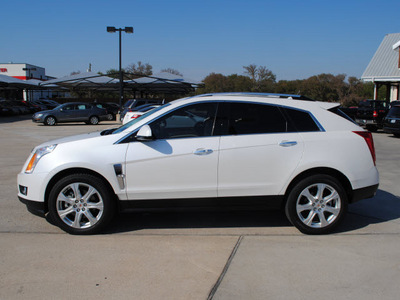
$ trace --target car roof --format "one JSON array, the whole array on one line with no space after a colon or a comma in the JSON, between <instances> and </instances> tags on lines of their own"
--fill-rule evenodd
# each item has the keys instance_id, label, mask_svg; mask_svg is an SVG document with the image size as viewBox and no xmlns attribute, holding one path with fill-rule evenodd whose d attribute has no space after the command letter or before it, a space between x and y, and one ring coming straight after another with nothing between
<instances>
[{"instance_id":1,"label":"car roof","mask_svg":"<svg viewBox=\"0 0 400 300\"><path fill-rule=\"evenodd\" d=\"M300 95L283 94L261 93L212 93L210 94L204 94L186 98L180 99L170 102L171 104L178 103L185 101L193 102L200 101L210 101L214 100L227 101L254 102L258 102L267 104L271 104L283 106L293 107L301 109L311 110L319 107L328 110L340 106L340 103L336 102L326 102L316 101Z\"/></svg>"}]
</instances>

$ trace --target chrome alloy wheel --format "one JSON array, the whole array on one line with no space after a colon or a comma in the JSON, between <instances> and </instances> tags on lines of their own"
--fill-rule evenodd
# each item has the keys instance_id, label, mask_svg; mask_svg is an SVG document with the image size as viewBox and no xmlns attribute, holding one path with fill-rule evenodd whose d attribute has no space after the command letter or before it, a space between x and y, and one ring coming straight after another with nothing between
<instances>
[{"instance_id":1,"label":"chrome alloy wheel","mask_svg":"<svg viewBox=\"0 0 400 300\"><path fill-rule=\"evenodd\" d=\"M339 215L341 210L341 199L339 193L330 185L323 183L311 184L303 190L298 197L296 203L296 212L301 221L307 226L314 228L323 228L333 223Z\"/></svg>"},{"instance_id":2,"label":"chrome alloy wheel","mask_svg":"<svg viewBox=\"0 0 400 300\"><path fill-rule=\"evenodd\" d=\"M104 202L99 192L92 186L86 183L76 182L77 183L72 183L64 187L58 195L56 202L56 210L61 220L66 224L71 227L79 229L89 228L95 225L100 219L104 210Z\"/></svg>"}]
</instances>

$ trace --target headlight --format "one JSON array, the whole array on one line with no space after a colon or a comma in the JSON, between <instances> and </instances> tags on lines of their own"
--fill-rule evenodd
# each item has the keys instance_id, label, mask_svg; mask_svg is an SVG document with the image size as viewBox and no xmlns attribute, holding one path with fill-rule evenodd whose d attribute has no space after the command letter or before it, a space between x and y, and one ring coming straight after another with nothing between
<instances>
[{"instance_id":1,"label":"headlight","mask_svg":"<svg viewBox=\"0 0 400 300\"><path fill-rule=\"evenodd\" d=\"M38 118L42 117L43 115L43 113L38 113L40 114L35 114L35 117Z\"/></svg>"},{"instance_id":2,"label":"headlight","mask_svg":"<svg viewBox=\"0 0 400 300\"><path fill-rule=\"evenodd\" d=\"M50 153L56 148L57 144L52 144L54 145L47 146L37 149L31 158L26 168L25 173L29 174L32 173L37 164L42 157L47 154Z\"/></svg>"}]
</instances>

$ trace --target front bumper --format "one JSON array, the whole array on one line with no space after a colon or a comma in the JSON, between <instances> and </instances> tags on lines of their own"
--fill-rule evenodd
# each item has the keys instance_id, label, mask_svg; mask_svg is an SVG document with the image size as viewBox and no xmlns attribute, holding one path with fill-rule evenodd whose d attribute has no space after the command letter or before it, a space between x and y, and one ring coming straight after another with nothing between
<instances>
[{"instance_id":1,"label":"front bumper","mask_svg":"<svg viewBox=\"0 0 400 300\"><path fill-rule=\"evenodd\" d=\"M24 204L26 205L28 211L35 215L42 217L44 217L48 210L47 207L44 202L40 202L32 201L22 198L23 197L18 196L19 200Z\"/></svg>"},{"instance_id":2,"label":"front bumper","mask_svg":"<svg viewBox=\"0 0 400 300\"><path fill-rule=\"evenodd\" d=\"M36 118L33 114L32 118L32 122L39 123L43 123L44 121L44 120L43 116L37 117Z\"/></svg>"}]
</instances>

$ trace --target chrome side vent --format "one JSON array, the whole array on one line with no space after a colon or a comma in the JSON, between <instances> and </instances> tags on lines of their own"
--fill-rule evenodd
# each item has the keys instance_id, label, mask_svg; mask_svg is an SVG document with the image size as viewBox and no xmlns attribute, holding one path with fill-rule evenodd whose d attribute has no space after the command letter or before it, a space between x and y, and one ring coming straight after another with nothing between
<instances>
[{"instance_id":1,"label":"chrome side vent","mask_svg":"<svg viewBox=\"0 0 400 300\"><path fill-rule=\"evenodd\" d=\"M125 176L122 171L122 164L115 164L114 167L114 169L117 179L120 189L124 189L125 187Z\"/></svg>"}]
</instances>

